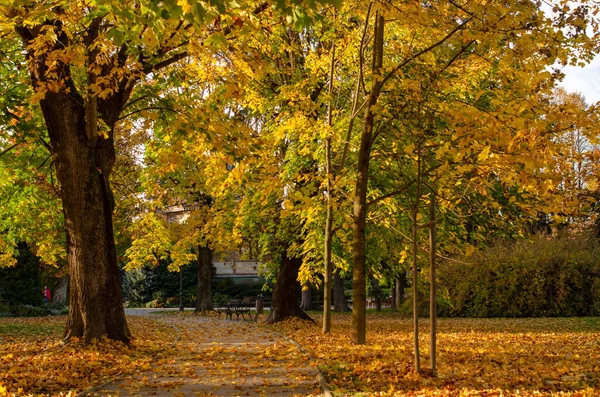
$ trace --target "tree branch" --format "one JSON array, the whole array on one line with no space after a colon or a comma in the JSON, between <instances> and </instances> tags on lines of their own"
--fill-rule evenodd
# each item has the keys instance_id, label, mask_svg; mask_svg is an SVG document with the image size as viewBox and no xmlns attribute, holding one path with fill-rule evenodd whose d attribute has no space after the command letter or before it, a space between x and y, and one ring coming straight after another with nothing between
<instances>
[{"instance_id":1,"label":"tree branch","mask_svg":"<svg viewBox=\"0 0 600 397\"><path fill-rule=\"evenodd\" d=\"M185 58L189 55L187 51L183 52L175 55L167 59L157 63L153 65L146 65L143 69L143 74L148 74L159 70L169 66Z\"/></svg>"},{"instance_id":2,"label":"tree branch","mask_svg":"<svg viewBox=\"0 0 600 397\"><path fill-rule=\"evenodd\" d=\"M411 56L399 64L393 69L385 75L381 82L381 86L383 86L387 80L395 74L399 70L422 55L432 50L446 42L450 38L459 31L463 29L468 23L470 23L473 18L472 16L465 21L457 26L443 38L437 42L422 50Z\"/></svg>"},{"instance_id":3,"label":"tree branch","mask_svg":"<svg viewBox=\"0 0 600 397\"><path fill-rule=\"evenodd\" d=\"M142 112L146 110L162 110L169 111L175 113L179 113L175 110L170 108L160 107L146 107L148 108L144 108L133 111L123 116L119 117L118 121L125 119L135 114Z\"/></svg>"}]
</instances>

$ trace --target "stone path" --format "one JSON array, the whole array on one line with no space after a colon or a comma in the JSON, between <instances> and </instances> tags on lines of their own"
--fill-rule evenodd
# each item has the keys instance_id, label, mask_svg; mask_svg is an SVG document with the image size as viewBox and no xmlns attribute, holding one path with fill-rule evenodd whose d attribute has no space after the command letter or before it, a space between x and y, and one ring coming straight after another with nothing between
<instances>
[{"instance_id":1,"label":"stone path","mask_svg":"<svg viewBox=\"0 0 600 397\"><path fill-rule=\"evenodd\" d=\"M257 327L255 323L198 316L186 316L151 314L148 309L126 309L127 315L152 316L155 320L173 327L173 340L164 342L174 353L158 359L147 372L115 381L84 392L80 396L236 396L299 396L320 395L317 369L312 366L307 357L295 345L276 334Z\"/></svg>"}]
</instances>

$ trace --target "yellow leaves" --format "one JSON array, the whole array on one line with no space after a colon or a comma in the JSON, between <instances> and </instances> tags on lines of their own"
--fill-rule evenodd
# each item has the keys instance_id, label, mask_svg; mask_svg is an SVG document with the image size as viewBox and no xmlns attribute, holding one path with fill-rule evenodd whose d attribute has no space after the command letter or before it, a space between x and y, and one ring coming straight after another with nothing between
<instances>
[{"instance_id":1,"label":"yellow leaves","mask_svg":"<svg viewBox=\"0 0 600 397\"><path fill-rule=\"evenodd\" d=\"M65 395L70 391L75 393L91 385L103 383L117 376L130 375L140 370L147 369L155 356L163 350L166 342L172 340L171 329L146 318L129 318L128 322L135 338L131 346L103 339L87 346L75 339L65 345L61 341L65 317L45 317L41 318L0 318L0 336L3 342L0 346L0 371L2 378L0 385L0 396L8 395L12 397L29 395L44 396ZM15 326L15 331L10 331L9 325ZM46 330L36 334L35 329Z\"/></svg>"},{"instance_id":2,"label":"yellow leaves","mask_svg":"<svg viewBox=\"0 0 600 397\"><path fill-rule=\"evenodd\" d=\"M295 320L281 323L280 330L297 341L316 358L335 394L350 395L360 391L370 396L483 396L541 396L550 395L573 396L594 396L600 391L596 385L600 375L597 365L600 358L600 350L589 348L600 336L597 328L591 332L585 325L587 319L440 319L438 338L438 378L431 378L427 371L429 363L428 338L427 333L429 325L426 320L421 322L420 337L423 373L416 373L413 366L412 333L411 320L394 313L371 313L367 319L371 343L361 346L351 344L348 337L351 319L349 315L333 315L331 334L324 335L319 330L320 317L315 318L317 325Z\"/></svg>"},{"instance_id":3,"label":"yellow leaves","mask_svg":"<svg viewBox=\"0 0 600 397\"><path fill-rule=\"evenodd\" d=\"M159 41L156 35L152 29L146 29L146 30L142 36L142 40L144 44L150 48L155 48L159 43Z\"/></svg>"},{"instance_id":4,"label":"yellow leaves","mask_svg":"<svg viewBox=\"0 0 600 397\"><path fill-rule=\"evenodd\" d=\"M478 156L477 159L479 163L483 163L491 156L490 151L491 147L489 146L485 146Z\"/></svg>"}]
</instances>

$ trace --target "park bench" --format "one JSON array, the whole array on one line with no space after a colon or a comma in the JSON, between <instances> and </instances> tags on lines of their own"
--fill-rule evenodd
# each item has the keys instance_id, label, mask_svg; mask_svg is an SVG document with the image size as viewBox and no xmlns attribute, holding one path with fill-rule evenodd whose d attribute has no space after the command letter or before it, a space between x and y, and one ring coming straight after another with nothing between
<instances>
[{"instance_id":1,"label":"park bench","mask_svg":"<svg viewBox=\"0 0 600 397\"><path fill-rule=\"evenodd\" d=\"M232 320L233 315L235 314L238 321L240 314L245 321L245 314L248 314L249 318L252 319L252 316L250 315L250 311L255 305L256 297L246 297L241 300L231 300L227 303L223 305L214 308L213 310L218 313L219 319L222 312L226 317Z\"/></svg>"}]
</instances>

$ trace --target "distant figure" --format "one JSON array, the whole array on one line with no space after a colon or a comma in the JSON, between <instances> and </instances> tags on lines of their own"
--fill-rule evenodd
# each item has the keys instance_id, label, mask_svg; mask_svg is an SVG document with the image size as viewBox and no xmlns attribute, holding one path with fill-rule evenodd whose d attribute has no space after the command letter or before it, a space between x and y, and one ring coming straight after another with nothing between
<instances>
[{"instance_id":1,"label":"distant figure","mask_svg":"<svg viewBox=\"0 0 600 397\"><path fill-rule=\"evenodd\" d=\"M48 303L50 301L51 295L50 291L47 286L44 286L43 295L44 303Z\"/></svg>"}]
</instances>

